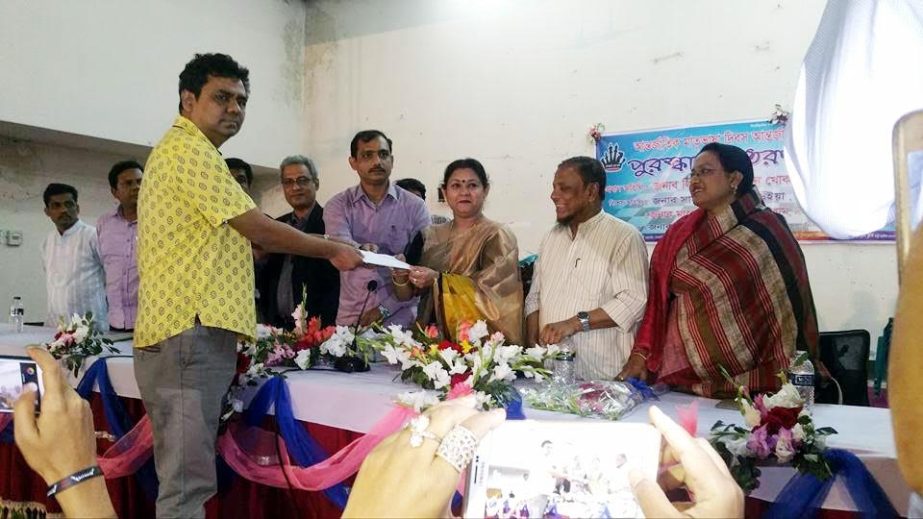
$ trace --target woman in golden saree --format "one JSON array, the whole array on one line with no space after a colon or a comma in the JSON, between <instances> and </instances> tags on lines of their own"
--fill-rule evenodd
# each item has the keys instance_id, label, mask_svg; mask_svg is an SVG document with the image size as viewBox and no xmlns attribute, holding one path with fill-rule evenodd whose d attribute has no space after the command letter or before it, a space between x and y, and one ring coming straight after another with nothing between
<instances>
[{"instance_id":1,"label":"woman in golden saree","mask_svg":"<svg viewBox=\"0 0 923 519\"><path fill-rule=\"evenodd\" d=\"M487 219L482 213L484 202L489 191L489 182L483 166L475 159L467 158L454 161L445 169L443 185L446 200L453 213L453 219L447 223L430 226L416 237L407 254L408 262L415 266L409 271L395 270L391 276L397 297L404 300L421 295L417 321L422 324L436 323L444 337L456 340L457 326L464 321L485 320L491 333L501 331L509 344L521 344L522 332L523 291L518 266L518 249L515 235L504 225Z\"/></svg>"}]
</instances>

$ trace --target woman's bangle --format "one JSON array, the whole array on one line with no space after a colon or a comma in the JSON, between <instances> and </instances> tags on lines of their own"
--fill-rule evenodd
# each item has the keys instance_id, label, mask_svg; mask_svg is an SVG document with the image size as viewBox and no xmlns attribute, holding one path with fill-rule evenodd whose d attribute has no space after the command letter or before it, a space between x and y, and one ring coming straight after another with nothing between
<instances>
[{"instance_id":1,"label":"woman's bangle","mask_svg":"<svg viewBox=\"0 0 923 519\"><path fill-rule=\"evenodd\" d=\"M103 476L103 473L101 469L97 464L88 468L76 472L52 484L48 489L47 496L50 497L80 483L98 476Z\"/></svg>"},{"instance_id":2,"label":"woman's bangle","mask_svg":"<svg viewBox=\"0 0 923 519\"><path fill-rule=\"evenodd\" d=\"M645 362L648 361L648 356L640 352L641 351L633 350L630 355L636 355L642 358Z\"/></svg>"}]
</instances>

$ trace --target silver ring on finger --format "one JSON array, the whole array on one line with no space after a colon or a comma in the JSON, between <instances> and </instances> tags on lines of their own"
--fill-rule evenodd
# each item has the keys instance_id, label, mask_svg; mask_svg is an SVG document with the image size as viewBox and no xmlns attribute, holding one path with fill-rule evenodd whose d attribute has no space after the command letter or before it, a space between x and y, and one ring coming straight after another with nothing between
<instances>
[{"instance_id":1,"label":"silver ring on finger","mask_svg":"<svg viewBox=\"0 0 923 519\"><path fill-rule=\"evenodd\" d=\"M421 414L410 421L405 427L411 430L411 435L409 441L411 447L416 448L420 447L423 443L425 439L430 439L439 443L442 439L433 432L428 430L430 423L429 417Z\"/></svg>"},{"instance_id":2,"label":"silver ring on finger","mask_svg":"<svg viewBox=\"0 0 923 519\"><path fill-rule=\"evenodd\" d=\"M460 473L468 466L473 458L478 442L477 437L467 428L459 424L455 426L442 440L437 449L436 455L442 458Z\"/></svg>"}]
</instances>

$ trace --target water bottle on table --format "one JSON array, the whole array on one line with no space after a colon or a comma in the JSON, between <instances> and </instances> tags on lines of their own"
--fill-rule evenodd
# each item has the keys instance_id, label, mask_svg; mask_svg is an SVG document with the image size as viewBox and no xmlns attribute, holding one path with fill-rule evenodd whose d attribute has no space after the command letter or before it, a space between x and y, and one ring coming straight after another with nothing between
<instances>
[{"instance_id":1,"label":"water bottle on table","mask_svg":"<svg viewBox=\"0 0 923 519\"><path fill-rule=\"evenodd\" d=\"M814 402L814 381L815 373L813 365L807 352L796 351L791 362L788 375L789 380L798 391L804 401L804 408L808 413L812 413Z\"/></svg>"},{"instance_id":2,"label":"water bottle on table","mask_svg":"<svg viewBox=\"0 0 923 519\"><path fill-rule=\"evenodd\" d=\"M557 354L553 361L552 382L558 384L574 384L576 381L576 370L575 353L569 346L564 346Z\"/></svg>"},{"instance_id":3,"label":"water bottle on table","mask_svg":"<svg viewBox=\"0 0 923 519\"><path fill-rule=\"evenodd\" d=\"M10 323L17 333L21 333L23 329L24 313L24 309L21 298L20 296L14 296L10 308Z\"/></svg>"}]
</instances>

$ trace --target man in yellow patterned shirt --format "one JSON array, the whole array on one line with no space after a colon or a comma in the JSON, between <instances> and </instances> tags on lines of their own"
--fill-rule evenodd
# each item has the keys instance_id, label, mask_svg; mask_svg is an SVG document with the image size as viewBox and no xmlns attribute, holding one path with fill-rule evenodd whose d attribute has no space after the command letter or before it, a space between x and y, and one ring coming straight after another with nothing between
<instances>
[{"instance_id":1,"label":"man in yellow patterned shirt","mask_svg":"<svg viewBox=\"0 0 923 519\"><path fill-rule=\"evenodd\" d=\"M139 307L135 330L135 372L141 396L153 426L155 466L160 483L157 505L157 517L204 517L204 503L216 492L215 443L222 399L235 372L237 336L253 337L255 333L254 279L250 241L257 243L268 251L325 258L340 270L350 270L362 263L361 255L351 246L302 233L262 214L231 175L217 148L241 129L249 92L249 72L225 54L197 54L179 76L180 115L149 156L139 200Z\"/></svg>"}]
</instances>

